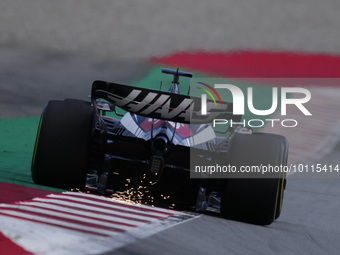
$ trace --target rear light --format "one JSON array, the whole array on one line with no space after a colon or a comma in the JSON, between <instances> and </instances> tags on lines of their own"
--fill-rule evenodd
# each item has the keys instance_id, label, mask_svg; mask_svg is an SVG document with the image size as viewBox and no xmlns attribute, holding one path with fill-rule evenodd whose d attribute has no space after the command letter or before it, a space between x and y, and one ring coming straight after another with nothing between
<instances>
[{"instance_id":1,"label":"rear light","mask_svg":"<svg viewBox=\"0 0 340 255\"><path fill-rule=\"evenodd\" d=\"M150 159L149 164L149 168L151 173L160 174L163 169L164 162L162 157L152 156Z\"/></svg>"}]
</instances>

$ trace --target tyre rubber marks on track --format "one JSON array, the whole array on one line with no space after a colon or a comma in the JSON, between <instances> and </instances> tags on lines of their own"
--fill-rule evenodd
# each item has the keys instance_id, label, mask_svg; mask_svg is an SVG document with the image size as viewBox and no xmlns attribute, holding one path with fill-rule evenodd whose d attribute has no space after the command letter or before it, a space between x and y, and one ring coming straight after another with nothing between
<instances>
[{"instance_id":1,"label":"tyre rubber marks on track","mask_svg":"<svg viewBox=\"0 0 340 255\"><path fill-rule=\"evenodd\" d=\"M191 219L198 216L178 211L128 203L97 195L74 192L65 192L58 194L51 194L44 197L8 204L0 204L0 231L14 242L28 251L38 254L65 254L65 252L75 254L91 254L103 252L120 247L163 230L174 225Z\"/></svg>"}]
</instances>

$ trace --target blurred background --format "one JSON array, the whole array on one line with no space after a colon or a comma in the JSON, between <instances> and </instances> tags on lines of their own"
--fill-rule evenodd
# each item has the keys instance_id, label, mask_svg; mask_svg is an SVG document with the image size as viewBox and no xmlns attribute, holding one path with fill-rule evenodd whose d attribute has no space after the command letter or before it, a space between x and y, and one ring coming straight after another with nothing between
<instances>
[{"instance_id":1,"label":"blurred background","mask_svg":"<svg viewBox=\"0 0 340 255\"><path fill-rule=\"evenodd\" d=\"M40 113L42 107L50 99L60 99L66 97L82 97L88 94L90 84L95 79L106 79L119 82L129 82L143 77L154 65L150 60L156 57L160 58L180 52L194 55L203 51L209 54L214 52L225 53L249 50L254 57L253 52L279 52L283 51L298 53L304 52L331 55L337 55L340 51L340 18L339 14L340 4L337 0L316 1L308 0L276 2L265 0L254 1L242 0L182 1L158 1L154 0L132 1L112 1L107 0L91 1L69 0L19 0L15 1L1 0L0 8L0 117L21 116ZM266 67L280 64L281 58L267 59L256 58L250 60L249 56L239 56L237 61L227 56L221 60L218 55L205 65L220 66L225 75L237 69L254 69L257 64L268 62ZM281 72L273 74L284 76L295 75L281 67ZM260 71L262 77L267 75L259 66L255 71ZM204 56L198 55L200 63L204 66ZM306 65L309 61L299 62L297 66ZM170 64L180 66L181 62L175 61ZM249 61L255 63L250 67L246 65ZM297 59L288 60L288 66ZM237 71L235 75L243 75ZM233 62L238 62L234 68ZM181 58L188 59L188 55Z\"/></svg>"},{"instance_id":2,"label":"blurred background","mask_svg":"<svg viewBox=\"0 0 340 255\"><path fill-rule=\"evenodd\" d=\"M178 1L159 1L153 0L133 1L129 0L123 1L101 0L97 1L63 0L19 0L15 1L3 0L0 3L0 118L5 119L19 117L38 116L47 102L53 99L75 98L86 99L93 80L102 80L148 87L158 86L160 80L171 81L171 77L160 74L160 67L176 67L193 72L201 77L209 77L306 78L340 78L340 52L340 2L333 0L307 0L276 2L265 0L252 1L246 0ZM313 115L313 119L302 118L301 112L290 111L287 118L302 119L301 125L293 131L286 128L265 128L266 132L279 133L286 136L291 144L291 162L299 162L322 149L331 141L336 144L340 124L338 99L340 95L336 79L330 86L322 83L308 85L313 97L307 106ZM32 126L32 131L25 136L34 136L37 123Z\"/></svg>"}]
</instances>

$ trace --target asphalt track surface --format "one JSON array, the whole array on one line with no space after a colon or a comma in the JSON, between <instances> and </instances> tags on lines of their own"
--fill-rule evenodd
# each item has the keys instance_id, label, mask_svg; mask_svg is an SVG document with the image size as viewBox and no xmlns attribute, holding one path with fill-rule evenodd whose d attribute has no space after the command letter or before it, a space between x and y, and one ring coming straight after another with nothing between
<instances>
[{"instance_id":1,"label":"asphalt track surface","mask_svg":"<svg viewBox=\"0 0 340 255\"><path fill-rule=\"evenodd\" d=\"M125 84L140 78L149 70L150 64L136 60L117 59L105 60L92 55L86 55L55 52L51 50L39 50L30 48L6 47L0 47L0 118L22 117L40 115L45 104L50 100L62 100L66 98L74 98L86 100L90 92L91 85L94 80L101 80L114 81Z\"/></svg>"},{"instance_id":2,"label":"asphalt track surface","mask_svg":"<svg viewBox=\"0 0 340 255\"><path fill-rule=\"evenodd\" d=\"M315 254L339 254L340 246L340 190L339 179L321 179L289 178L286 188L282 213L279 219L269 226L258 226L226 220L218 217L218 215L203 215L198 218L176 226L127 246L107 254L241 254ZM340 143L334 151L317 162L331 164L339 164Z\"/></svg>"},{"instance_id":3,"label":"asphalt track surface","mask_svg":"<svg viewBox=\"0 0 340 255\"><path fill-rule=\"evenodd\" d=\"M78 1L29 1L1 1L0 6L0 45L0 118L38 115L47 100L69 97L82 98L88 94L89 84L95 79L112 80L120 82L127 82L137 79L148 71L148 63L140 62L143 58L160 54L167 54L177 50L207 49L236 50L240 48L263 49L303 50L317 52L340 53L339 5L338 1L291 1L283 3L273 3L269 1L259 1L258 5L250 1L228 1L228 7L223 0L206 4L202 1L194 4L174 1L156 5L156 1L134 2L129 3L104 1L100 5L95 3L82 4ZM106 254L339 254L340 246L340 179L318 179L290 178L287 184L281 218L268 227L256 226L222 219L215 215L203 215L198 218L171 228ZM316 163L339 164L340 143L331 152ZM151 14L152 22L147 21Z\"/></svg>"}]
</instances>

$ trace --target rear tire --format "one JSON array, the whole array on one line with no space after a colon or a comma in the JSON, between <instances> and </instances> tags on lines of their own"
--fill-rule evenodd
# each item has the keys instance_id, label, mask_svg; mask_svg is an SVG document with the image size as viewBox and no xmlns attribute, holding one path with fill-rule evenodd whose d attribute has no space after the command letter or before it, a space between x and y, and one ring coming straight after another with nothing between
<instances>
[{"instance_id":1,"label":"rear tire","mask_svg":"<svg viewBox=\"0 0 340 255\"><path fill-rule=\"evenodd\" d=\"M242 173L242 178L230 178L225 180L221 200L221 213L223 217L234 220L261 225L268 225L278 218L280 214L283 194L283 186L284 174L280 171L277 173L265 173L265 176L260 173ZM231 141L227 157L227 162L238 169L242 166L269 166L267 165L275 166L286 165L288 150L288 144L286 138L278 135L266 134L258 134L248 135L236 134Z\"/></svg>"},{"instance_id":2,"label":"rear tire","mask_svg":"<svg viewBox=\"0 0 340 255\"><path fill-rule=\"evenodd\" d=\"M94 117L94 109L88 102L77 100L70 99L63 101L49 101L44 110L41 117L36 140L32 162L31 171L33 181L37 184L67 189L76 188L83 189L85 186L87 169L89 168L89 159L91 147L91 134Z\"/></svg>"}]
</instances>

